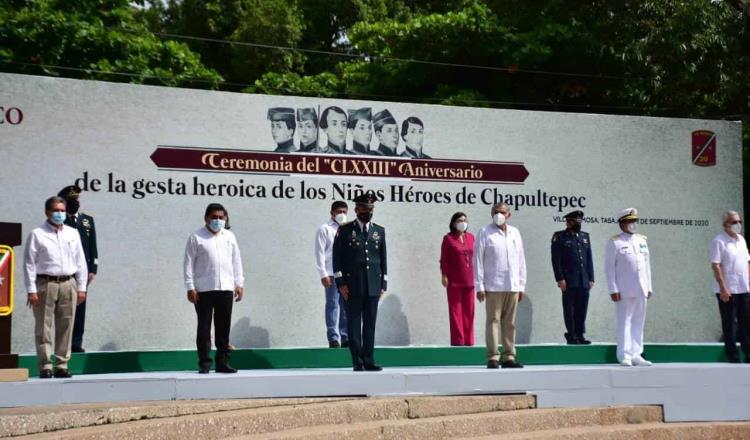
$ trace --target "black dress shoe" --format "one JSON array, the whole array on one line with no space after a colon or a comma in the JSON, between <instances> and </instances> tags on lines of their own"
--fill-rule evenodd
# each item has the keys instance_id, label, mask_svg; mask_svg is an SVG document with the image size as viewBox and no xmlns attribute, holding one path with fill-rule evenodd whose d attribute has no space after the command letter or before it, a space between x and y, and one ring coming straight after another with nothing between
<instances>
[{"instance_id":1,"label":"black dress shoe","mask_svg":"<svg viewBox=\"0 0 750 440\"><path fill-rule=\"evenodd\" d=\"M590 345L591 343L591 341L586 339L585 338L582 334L580 335L578 335L576 339L577 339L578 342L577 343L581 345Z\"/></svg>"},{"instance_id":2,"label":"black dress shoe","mask_svg":"<svg viewBox=\"0 0 750 440\"><path fill-rule=\"evenodd\" d=\"M209 374L210 370L207 368L200 368L198 371L199 374Z\"/></svg>"},{"instance_id":3,"label":"black dress shoe","mask_svg":"<svg viewBox=\"0 0 750 440\"><path fill-rule=\"evenodd\" d=\"M364 366L364 370L367 371L381 371L382 369L383 368L375 364L367 364L365 365Z\"/></svg>"},{"instance_id":4,"label":"black dress shoe","mask_svg":"<svg viewBox=\"0 0 750 440\"><path fill-rule=\"evenodd\" d=\"M55 369L54 376L56 378L70 378L74 376L66 369Z\"/></svg>"},{"instance_id":5,"label":"black dress shoe","mask_svg":"<svg viewBox=\"0 0 750 440\"><path fill-rule=\"evenodd\" d=\"M338 348L340 347L340 343L339 342L334 340L329 342L329 348Z\"/></svg>"},{"instance_id":6,"label":"black dress shoe","mask_svg":"<svg viewBox=\"0 0 750 440\"><path fill-rule=\"evenodd\" d=\"M569 333L565 333L564 336L566 340L567 345L575 345L579 344L579 341L577 337L576 336Z\"/></svg>"},{"instance_id":7,"label":"black dress shoe","mask_svg":"<svg viewBox=\"0 0 750 440\"><path fill-rule=\"evenodd\" d=\"M364 371L364 366L362 365L354 365L353 367L353 371L358 371L356 372L363 371Z\"/></svg>"},{"instance_id":8,"label":"black dress shoe","mask_svg":"<svg viewBox=\"0 0 750 440\"><path fill-rule=\"evenodd\" d=\"M341 343L341 348L347 348L349 347L349 343L348 341L344 341L342 342Z\"/></svg>"},{"instance_id":9,"label":"black dress shoe","mask_svg":"<svg viewBox=\"0 0 750 440\"><path fill-rule=\"evenodd\" d=\"M729 363L740 363L740 359L739 356L735 356L733 357L729 357L728 360Z\"/></svg>"},{"instance_id":10,"label":"black dress shoe","mask_svg":"<svg viewBox=\"0 0 750 440\"><path fill-rule=\"evenodd\" d=\"M43 379L47 379L52 378L52 371L49 369L44 369L40 371L39 376L39 377Z\"/></svg>"},{"instance_id":11,"label":"black dress shoe","mask_svg":"<svg viewBox=\"0 0 750 440\"><path fill-rule=\"evenodd\" d=\"M233 373L237 373L238 370L234 368L227 364L228 365L217 366L215 370L218 373L229 373L229 374Z\"/></svg>"},{"instance_id":12,"label":"black dress shoe","mask_svg":"<svg viewBox=\"0 0 750 440\"><path fill-rule=\"evenodd\" d=\"M493 359L488 361L487 366L488 369L498 369L499 367L499 361Z\"/></svg>"},{"instance_id":13,"label":"black dress shoe","mask_svg":"<svg viewBox=\"0 0 750 440\"><path fill-rule=\"evenodd\" d=\"M522 364L514 360L505 360L501 365L502 368L523 368Z\"/></svg>"},{"instance_id":14,"label":"black dress shoe","mask_svg":"<svg viewBox=\"0 0 750 440\"><path fill-rule=\"evenodd\" d=\"M71 350L72 353L85 353L85 349L81 347L72 347Z\"/></svg>"}]
</instances>

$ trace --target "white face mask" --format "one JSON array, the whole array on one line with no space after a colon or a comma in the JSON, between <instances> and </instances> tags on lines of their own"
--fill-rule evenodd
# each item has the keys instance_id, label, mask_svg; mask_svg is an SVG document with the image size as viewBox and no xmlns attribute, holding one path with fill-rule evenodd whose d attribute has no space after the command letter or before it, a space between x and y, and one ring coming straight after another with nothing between
<instances>
[{"instance_id":1,"label":"white face mask","mask_svg":"<svg viewBox=\"0 0 750 440\"><path fill-rule=\"evenodd\" d=\"M634 234L636 232L637 228L636 224L634 221L633 223L629 223L626 225L626 229L630 234Z\"/></svg>"},{"instance_id":2,"label":"white face mask","mask_svg":"<svg viewBox=\"0 0 750 440\"><path fill-rule=\"evenodd\" d=\"M502 213L498 213L493 216L493 220L494 222L497 226L501 226L506 223L506 217Z\"/></svg>"},{"instance_id":3,"label":"white face mask","mask_svg":"<svg viewBox=\"0 0 750 440\"><path fill-rule=\"evenodd\" d=\"M334 218L334 219L339 225L343 225L347 220L347 215L343 213L338 213Z\"/></svg>"},{"instance_id":4,"label":"white face mask","mask_svg":"<svg viewBox=\"0 0 750 440\"><path fill-rule=\"evenodd\" d=\"M458 222L454 224L455 229L461 232L465 232L468 228L468 223L466 222Z\"/></svg>"},{"instance_id":5,"label":"white face mask","mask_svg":"<svg viewBox=\"0 0 750 440\"><path fill-rule=\"evenodd\" d=\"M213 231L218 233L220 231L225 228L225 220L217 219L211 219L209 223L209 228Z\"/></svg>"},{"instance_id":6,"label":"white face mask","mask_svg":"<svg viewBox=\"0 0 750 440\"><path fill-rule=\"evenodd\" d=\"M734 233L739 234L742 232L742 225L741 223L731 224L731 228Z\"/></svg>"}]
</instances>

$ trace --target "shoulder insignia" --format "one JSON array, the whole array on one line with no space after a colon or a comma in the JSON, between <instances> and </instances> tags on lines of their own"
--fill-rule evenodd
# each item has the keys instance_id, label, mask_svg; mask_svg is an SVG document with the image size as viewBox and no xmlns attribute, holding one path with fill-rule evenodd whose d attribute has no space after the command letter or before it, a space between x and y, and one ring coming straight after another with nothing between
<instances>
[{"instance_id":1,"label":"shoulder insignia","mask_svg":"<svg viewBox=\"0 0 750 440\"><path fill-rule=\"evenodd\" d=\"M382 228L384 227L380 225L373 222L372 224L375 226Z\"/></svg>"},{"instance_id":2,"label":"shoulder insignia","mask_svg":"<svg viewBox=\"0 0 750 440\"><path fill-rule=\"evenodd\" d=\"M615 234L617 235L612 236L610 239L614 241L615 240L619 238L620 234Z\"/></svg>"},{"instance_id":3,"label":"shoulder insignia","mask_svg":"<svg viewBox=\"0 0 750 440\"><path fill-rule=\"evenodd\" d=\"M644 240L647 240L648 238L648 237L644 235L638 234L638 236Z\"/></svg>"},{"instance_id":4,"label":"shoulder insignia","mask_svg":"<svg viewBox=\"0 0 750 440\"><path fill-rule=\"evenodd\" d=\"M552 237L552 242L556 242L558 240L559 236L559 232L555 232Z\"/></svg>"}]
</instances>

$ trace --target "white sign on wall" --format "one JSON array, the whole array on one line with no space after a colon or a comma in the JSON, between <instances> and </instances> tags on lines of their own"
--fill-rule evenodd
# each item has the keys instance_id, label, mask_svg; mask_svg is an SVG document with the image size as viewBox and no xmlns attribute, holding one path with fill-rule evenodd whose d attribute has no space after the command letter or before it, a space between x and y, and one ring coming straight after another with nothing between
<instances>
[{"instance_id":1,"label":"white sign on wall","mask_svg":"<svg viewBox=\"0 0 750 440\"><path fill-rule=\"evenodd\" d=\"M724 209L742 210L740 123L717 121L502 110L426 105L241 94L0 74L0 188L0 221L22 222L25 234L44 220L43 201L73 182L82 187L81 210L95 217L99 244L99 275L90 288L84 345L90 350L194 348L195 311L185 298L181 269L185 240L200 225L206 204L216 201L226 206L243 255L247 298L234 306L231 342L238 347L327 346L324 318L324 292L314 266L313 250L316 227L328 219L330 204L373 189L378 197L373 220L386 228L388 239L389 290L380 303L376 345L447 345L449 340L447 303L438 265L440 245L453 212L466 212L472 233L490 221L490 205L505 200L514 208L510 223L519 228L525 242L528 271L527 296L518 311L518 343L563 342L561 300L550 265L550 240L554 231L565 228L561 216L577 208L585 212L584 230L591 233L597 282L591 294L587 336L595 341L614 341L614 310L607 293L603 265L605 242L618 231L614 213L624 207L636 207L641 217L639 231L649 237L655 291L648 310L646 337L649 342L717 341L721 331L707 255L707 244L720 229L719 218ZM13 350L33 352L33 315L19 306L13 320ZM484 308L478 304L475 321L477 342L484 341ZM25 286L16 283L16 304L25 304ZM21 280L23 265L18 262L15 275Z\"/></svg>"}]
</instances>

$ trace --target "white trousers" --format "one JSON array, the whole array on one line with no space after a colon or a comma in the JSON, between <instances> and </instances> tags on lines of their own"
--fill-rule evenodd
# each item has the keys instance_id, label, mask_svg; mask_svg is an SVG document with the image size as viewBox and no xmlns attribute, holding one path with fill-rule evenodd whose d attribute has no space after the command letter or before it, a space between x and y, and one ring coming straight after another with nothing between
<instances>
[{"instance_id":1,"label":"white trousers","mask_svg":"<svg viewBox=\"0 0 750 440\"><path fill-rule=\"evenodd\" d=\"M621 300L615 303L617 322L617 358L619 363L625 358L632 359L641 355L643 351L643 337L645 320L647 303L647 298L641 295L634 297L622 297Z\"/></svg>"}]
</instances>

